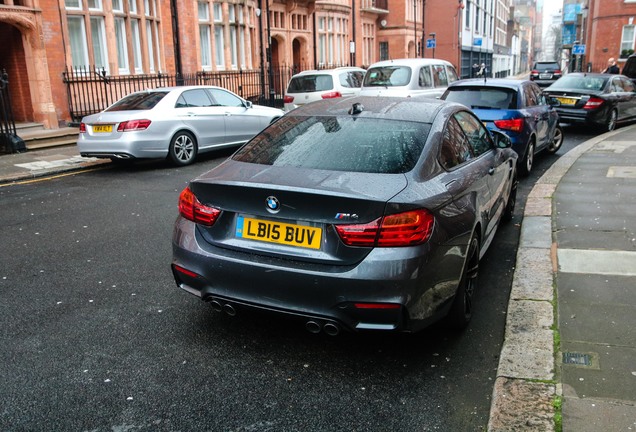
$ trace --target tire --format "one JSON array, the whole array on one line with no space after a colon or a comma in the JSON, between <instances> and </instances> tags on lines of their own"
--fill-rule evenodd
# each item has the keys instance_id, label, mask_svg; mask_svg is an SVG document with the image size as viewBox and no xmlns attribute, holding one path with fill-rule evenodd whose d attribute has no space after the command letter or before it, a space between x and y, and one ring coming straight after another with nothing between
<instances>
[{"instance_id":1,"label":"tire","mask_svg":"<svg viewBox=\"0 0 636 432\"><path fill-rule=\"evenodd\" d=\"M514 176L509 197L507 202L506 207L502 216L502 222L509 222L513 219L514 215L514 211L516 204L517 193L518 183L518 179Z\"/></svg>"},{"instance_id":2,"label":"tire","mask_svg":"<svg viewBox=\"0 0 636 432\"><path fill-rule=\"evenodd\" d=\"M191 133L185 131L181 131L174 135L170 143L169 150L169 158L176 166L185 166L193 163L197 155L198 148L195 139Z\"/></svg>"},{"instance_id":3,"label":"tire","mask_svg":"<svg viewBox=\"0 0 636 432\"><path fill-rule=\"evenodd\" d=\"M466 327L472 318L473 312L473 295L477 288L479 261L479 243L477 238L474 234L469 243L464 268L457 291L447 318L448 326L454 329L460 330Z\"/></svg>"},{"instance_id":4,"label":"tire","mask_svg":"<svg viewBox=\"0 0 636 432\"><path fill-rule=\"evenodd\" d=\"M560 125L557 124L552 141L548 146L546 150L548 154L554 154L561 148L564 138L563 131Z\"/></svg>"},{"instance_id":5,"label":"tire","mask_svg":"<svg viewBox=\"0 0 636 432\"><path fill-rule=\"evenodd\" d=\"M613 131L616 127L617 120L618 114L616 109L612 109L608 115L604 124L603 124L601 128L602 132L609 132Z\"/></svg>"},{"instance_id":6,"label":"tire","mask_svg":"<svg viewBox=\"0 0 636 432\"><path fill-rule=\"evenodd\" d=\"M523 157L518 163L519 172L523 177L528 176L532 169L534 161L535 151L535 146L534 139L530 139L525 155Z\"/></svg>"}]
</instances>

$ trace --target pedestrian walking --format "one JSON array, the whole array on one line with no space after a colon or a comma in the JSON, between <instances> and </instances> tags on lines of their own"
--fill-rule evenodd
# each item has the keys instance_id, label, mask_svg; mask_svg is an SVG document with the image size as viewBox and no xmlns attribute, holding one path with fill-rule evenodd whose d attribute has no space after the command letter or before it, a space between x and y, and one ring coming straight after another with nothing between
<instances>
[{"instance_id":1,"label":"pedestrian walking","mask_svg":"<svg viewBox=\"0 0 636 432\"><path fill-rule=\"evenodd\" d=\"M608 61L608 66L603 72L603 73L614 74L619 74L620 72L619 67L617 66L615 58L609 58Z\"/></svg>"}]
</instances>

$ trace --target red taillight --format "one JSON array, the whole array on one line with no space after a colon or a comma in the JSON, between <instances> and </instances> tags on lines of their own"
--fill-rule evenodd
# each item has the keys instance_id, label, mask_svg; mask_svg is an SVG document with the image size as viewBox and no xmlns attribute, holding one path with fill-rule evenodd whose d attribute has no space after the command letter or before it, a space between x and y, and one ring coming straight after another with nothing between
<instances>
[{"instance_id":1,"label":"red taillight","mask_svg":"<svg viewBox=\"0 0 636 432\"><path fill-rule=\"evenodd\" d=\"M293 103L294 99L294 97L292 96L285 95L283 101L287 104Z\"/></svg>"},{"instance_id":2,"label":"red taillight","mask_svg":"<svg viewBox=\"0 0 636 432\"><path fill-rule=\"evenodd\" d=\"M539 74L538 70L532 70L530 73L533 75L537 75Z\"/></svg>"},{"instance_id":3,"label":"red taillight","mask_svg":"<svg viewBox=\"0 0 636 432\"><path fill-rule=\"evenodd\" d=\"M516 119L500 120L495 120L494 123L498 128L504 130L508 130L516 132L520 132L523 128L524 124L524 120L521 118Z\"/></svg>"},{"instance_id":4,"label":"red taillight","mask_svg":"<svg viewBox=\"0 0 636 432\"><path fill-rule=\"evenodd\" d=\"M590 98L586 103L583 108L584 109L595 109L600 107L605 101L602 99L594 97L590 97Z\"/></svg>"},{"instance_id":5,"label":"red taillight","mask_svg":"<svg viewBox=\"0 0 636 432\"><path fill-rule=\"evenodd\" d=\"M173 265L174 270L185 275L189 277L195 278L199 277L199 275L178 265Z\"/></svg>"},{"instance_id":6,"label":"red taillight","mask_svg":"<svg viewBox=\"0 0 636 432\"><path fill-rule=\"evenodd\" d=\"M562 74L561 70L556 70L552 73L555 75L557 75L561 76Z\"/></svg>"},{"instance_id":7,"label":"red taillight","mask_svg":"<svg viewBox=\"0 0 636 432\"><path fill-rule=\"evenodd\" d=\"M137 131L144 130L148 128L151 124L151 120L143 119L141 120L133 120L121 122L118 126L117 130L118 132Z\"/></svg>"},{"instance_id":8,"label":"red taillight","mask_svg":"<svg viewBox=\"0 0 636 432\"><path fill-rule=\"evenodd\" d=\"M366 224L335 225L335 229L343 242L348 246L383 247L396 247L417 245L425 242L431 235L434 223L434 217L429 211L422 209L382 217Z\"/></svg>"},{"instance_id":9,"label":"red taillight","mask_svg":"<svg viewBox=\"0 0 636 432\"><path fill-rule=\"evenodd\" d=\"M82 133L86 133L86 124L82 122L81 124L80 122L79 128L79 132Z\"/></svg>"},{"instance_id":10,"label":"red taillight","mask_svg":"<svg viewBox=\"0 0 636 432\"><path fill-rule=\"evenodd\" d=\"M340 98L342 95L341 93L337 91L332 91L334 92L329 92L321 95L322 99Z\"/></svg>"},{"instance_id":11,"label":"red taillight","mask_svg":"<svg viewBox=\"0 0 636 432\"><path fill-rule=\"evenodd\" d=\"M392 303L354 303L354 307L358 309L398 309L402 306L400 304Z\"/></svg>"},{"instance_id":12,"label":"red taillight","mask_svg":"<svg viewBox=\"0 0 636 432\"><path fill-rule=\"evenodd\" d=\"M219 209L203 205L188 187L181 192L178 206L180 215L193 222L208 226L212 226L215 222L221 212Z\"/></svg>"}]
</instances>

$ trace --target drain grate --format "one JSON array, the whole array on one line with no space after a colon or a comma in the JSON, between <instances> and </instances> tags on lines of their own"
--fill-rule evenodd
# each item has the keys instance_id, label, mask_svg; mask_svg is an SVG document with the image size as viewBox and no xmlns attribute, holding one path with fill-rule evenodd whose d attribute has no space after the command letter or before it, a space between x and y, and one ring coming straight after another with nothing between
<instances>
[{"instance_id":1,"label":"drain grate","mask_svg":"<svg viewBox=\"0 0 636 432\"><path fill-rule=\"evenodd\" d=\"M563 352L563 363L566 364L582 366L592 366L592 359L590 354Z\"/></svg>"}]
</instances>

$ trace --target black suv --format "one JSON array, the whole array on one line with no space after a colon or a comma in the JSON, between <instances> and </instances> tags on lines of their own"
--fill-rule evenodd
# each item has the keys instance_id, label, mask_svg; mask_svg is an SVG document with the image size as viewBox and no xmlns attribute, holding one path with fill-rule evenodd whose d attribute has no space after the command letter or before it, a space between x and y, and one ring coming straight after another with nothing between
<instances>
[{"instance_id":1,"label":"black suv","mask_svg":"<svg viewBox=\"0 0 636 432\"><path fill-rule=\"evenodd\" d=\"M545 87L550 85L560 78L561 78L562 74L560 67L557 62L535 62L534 66L530 74L529 79L537 84L542 87Z\"/></svg>"},{"instance_id":2,"label":"black suv","mask_svg":"<svg viewBox=\"0 0 636 432\"><path fill-rule=\"evenodd\" d=\"M625 64L622 69L621 73L629 78L636 84L636 54L631 54L627 59Z\"/></svg>"}]
</instances>

